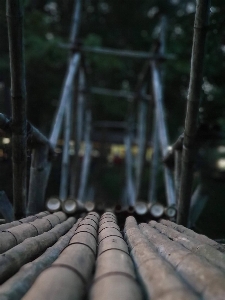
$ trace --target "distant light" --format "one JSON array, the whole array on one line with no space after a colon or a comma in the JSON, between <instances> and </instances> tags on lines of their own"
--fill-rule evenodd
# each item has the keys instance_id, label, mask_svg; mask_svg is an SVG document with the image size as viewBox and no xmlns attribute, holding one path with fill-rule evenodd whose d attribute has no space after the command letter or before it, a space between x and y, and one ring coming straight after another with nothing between
<instances>
[{"instance_id":1,"label":"distant light","mask_svg":"<svg viewBox=\"0 0 225 300\"><path fill-rule=\"evenodd\" d=\"M216 164L219 170L220 169L221 171L225 171L225 158L222 158L216 161L218 162Z\"/></svg>"},{"instance_id":2,"label":"distant light","mask_svg":"<svg viewBox=\"0 0 225 300\"><path fill-rule=\"evenodd\" d=\"M223 153L225 153L225 146L219 146L217 149L218 152L222 154Z\"/></svg>"},{"instance_id":3,"label":"distant light","mask_svg":"<svg viewBox=\"0 0 225 300\"><path fill-rule=\"evenodd\" d=\"M59 154L63 152L62 151L60 148L55 148L55 153Z\"/></svg>"},{"instance_id":4,"label":"distant light","mask_svg":"<svg viewBox=\"0 0 225 300\"><path fill-rule=\"evenodd\" d=\"M168 151L172 151L172 146L168 146L167 149Z\"/></svg>"},{"instance_id":5,"label":"distant light","mask_svg":"<svg viewBox=\"0 0 225 300\"><path fill-rule=\"evenodd\" d=\"M9 144L10 142L10 138L3 138L2 141L3 144Z\"/></svg>"}]
</instances>

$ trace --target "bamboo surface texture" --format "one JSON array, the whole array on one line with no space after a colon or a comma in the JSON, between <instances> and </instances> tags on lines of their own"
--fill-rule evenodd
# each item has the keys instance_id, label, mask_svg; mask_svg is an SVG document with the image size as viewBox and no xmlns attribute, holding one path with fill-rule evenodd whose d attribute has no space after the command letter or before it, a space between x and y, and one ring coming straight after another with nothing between
<instances>
[{"instance_id":1,"label":"bamboo surface texture","mask_svg":"<svg viewBox=\"0 0 225 300\"><path fill-rule=\"evenodd\" d=\"M91 213L82 221L79 224L78 228L67 247L63 251L55 262L39 276L32 287L28 292L23 299L34 299L38 300L49 299L58 299L62 300L67 299L83 299L88 284L91 278L94 267L97 248L97 235L99 216L96 214Z\"/></svg>"},{"instance_id":2,"label":"bamboo surface texture","mask_svg":"<svg viewBox=\"0 0 225 300\"><path fill-rule=\"evenodd\" d=\"M139 286L137 282L133 264L128 252L128 248L126 243L123 239L122 235L117 227L117 223L115 215L107 213L101 217L99 225L98 246L98 255L94 280L90 292L89 299L94 300L105 300L103 299L112 300L116 299L133 300L131 299L137 300L142 299L142 294ZM115 228L107 227L107 224L111 224L115 223Z\"/></svg>"},{"instance_id":3,"label":"bamboo surface texture","mask_svg":"<svg viewBox=\"0 0 225 300\"><path fill-rule=\"evenodd\" d=\"M20 225L10 228L0 232L0 253L3 253L8 250L23 242L27 238L39 235L45 232L46 231L48 231L54 227L58 224L66 220L66 215L62 212L58 212L51 215L44 216L43 218L34 220L33 222L20 224Z\"/></svg>"},{"instance_id":4,"label":"bamboo surface texture","mask_svg":"<svg viewBox=\"0 0 225 300\"><path fill-rule=\"evenodd\" d=\"M66 220L65 214L60 212L51 215L44 212L34 216L32 223L41 221L47 217L55 227L34 237L29 237L0 256L0 300L39 299L63 299L118 300L142 300L225 300L225 292L224 246L208 238L182 226L167 220L138 224L132 216L126 219L124 231L120 231L115 213L107 212L100 217L96 212L91 212L83 218L79 219L75 225L75 218L71 217ZM17 238L22 240L28 233L18 233ZM15 229L30 223L22 223L18 226L10 227Z\"/></svg>"}]
</instances>

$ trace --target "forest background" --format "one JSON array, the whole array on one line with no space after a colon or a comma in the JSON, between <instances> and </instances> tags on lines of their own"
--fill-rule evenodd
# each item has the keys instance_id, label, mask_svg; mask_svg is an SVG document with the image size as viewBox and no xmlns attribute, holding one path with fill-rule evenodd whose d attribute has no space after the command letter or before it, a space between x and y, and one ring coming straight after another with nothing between
<instances>
[{"instance_id":1,"label":"forest background","mask_svg":"<svg viewBox=\"0 0 225 300\"><path fill-rule=\"evenodd\" d=\"M83 44L89 46L100 46L124 49L147 51L153 50L154 41L158 38L160 16L167 16L166 52L175 55L176 59L165 61L165 71L164 98L169 135L171 143L183 132L189 77L195 6L195 1L187 0L83 0L82 19L79 37ZM28 111L28 119L45 134L49 135L53 118L57 108L68 59L68 51L59 47L59 43L67 43L69 38L69 32L74 4L73 0L48 1L44 0L25 0L25 47ZM202 152L202 158L198 160L197 170L208 189L210 200L197 224L199 228L210 234L217 232L217 236L225 235L221 228L224 219L225 207L223 197L224 175L222 170L218 173L214 165L218 155L223 156L223 151L219 154L214 150L225 145L223 137L225 130L225 81L224 77L225 63L225 4L223 0L212 0L205 61L205 66L201 104L199 109L200 115L199 121L204 129L212 135L221 135L221 139L210 139ZM120 90L133 91L143 62L139 60L95 55L86 55L89 68L89 80L92 86L103 87ZM5 11L5 1L0 1L0 112L10 115L10 83L7 26ZM124 121L127 114L127 101L108 97L93 95L91 102L93 114L93 121L109 120L114 121ZM120 196L124 176L120 169L104 166L104 176L99 176L102 192L100 196L116 201ZM1 162L0 189L5 189L11 200L11 187L7 184L11 175L11 170L6 162ZM60 162L54 170L48 193L57 193ZM147 168L143 178L142 197L146 201L149 178L149 168ZM210 219L217 220L216 228L212 229L206 225ZM160 193L163 183L159 176L159 198L164 202L164 196Z\"/></svg>"}]
</instances>

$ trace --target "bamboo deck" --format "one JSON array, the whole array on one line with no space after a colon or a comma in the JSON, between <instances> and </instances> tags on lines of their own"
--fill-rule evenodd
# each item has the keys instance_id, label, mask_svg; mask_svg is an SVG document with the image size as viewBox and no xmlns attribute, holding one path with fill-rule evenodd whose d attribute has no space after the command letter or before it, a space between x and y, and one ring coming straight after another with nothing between
<instances>
[{"instance_id":1,"label":"bamboo deck","mask_svg":"<svg viewBox=\"0 0 225 300\"><path fill-rule=\"evenodd\" d=\"M123 230L118 226L116 215L110 212L104 213L101 217L95 212L91 212L82 218L68 217L62 212L51 214L46 212L0 226L0 244L6 247L0 255L0 300L14 300L18 299L33 300L53 299L67 300L74 299L109 300L119 299L124 300L193 300L197 299L216 300L225 300L225 246L182 226L176 224L167 220L155 221L138 225L134 217L127 217ZM14 241L5 243L4 235L14 236Z\"/></svg>"}]
</instances>

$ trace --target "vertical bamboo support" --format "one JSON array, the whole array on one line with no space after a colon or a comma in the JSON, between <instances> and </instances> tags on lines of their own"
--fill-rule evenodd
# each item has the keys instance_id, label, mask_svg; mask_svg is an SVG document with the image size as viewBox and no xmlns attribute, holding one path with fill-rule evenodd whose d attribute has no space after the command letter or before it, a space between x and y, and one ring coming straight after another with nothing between
<instances>
[{"instance_id":1,"label":"vertical bamboo support","mask_svg":"<svg viewBox=\"0 0 225 300\"><path fill-rule=\"evenodd\" d=\"M26 176L27 176L26 169L27 162L26 145L26 94L25 71L23 31L23 8L21 0L7 0L7 11L6 11L8 23L9 48L11 79L11 91L12 113L12 149L13 171L13 199L15 219L19 219L25 216L27 189L26 185L27 181Z\"/></svg>"},{"instance_id":2,"label":"vertical bamboo support","mask_svg":"<svg viewBox=\"0 0 225 300\"><path fill-rule=\"evenodd\" d=\"M27 215L32 215L44 210L45 208L45 193L47 186L48 179L50 170L49 165L50 165L49 156L49 145L41 145L36 148L32 151L32 155L30 171L30 176L29 189L28 200L29 198L27 209Z\"/></svg>"},{"instance_id":3,"label":"vertical bamboo support","mask_svg":"<svg viewBox=\"0 0 225 300\"><path fill-rule=\"evenodd\" d=\"M64 119L65 117L64 134L63 154L62 157L61 175L60 188L59 197L61 201L67 200L66 199L68 195L68 187L69 171L70 155L69 150L70 152L70 142L72 127L72 91L72 87L70 87L70 93L68 96L67 105L65 110L65 114Z\"/></svg>"},{"instance_id":4,"label":"vertical bamboo support","mask_svg":"<svg viewBox=\"0 0 225 300\"><path fill-rule=\"evenodd\" d=\"M176 203L178 203L180 188L181 171L182 161L182 150L175 150L174 154L175 158L175 162L174 175L175 193L176 197Z\"/></svg>"},{"instance_id":5,"label":"vertical bamboo support","mask_svg":"<svg viewBox=\"0 0 225 300\"><path fill-rule=\"evenodd\" d=\"M153 137L153 152L151 164L151 174L150 172L151 178L149 188L148 200L149 204L156 202L157 195L156 192L156 182L158 169L159 157L159 150L158 131L158 127L156 115L154 117Z\"/></svg>"},{"instance_id":6,"label":"vertical bamboo support","mask_svg":"<svg viewBox=\"0 0 225 300\"><path fill-rule=\"evenodd\" d=\"M74 198L76 197L77 189L78 167L78 157L81 141L82 140L83 128L84 110L85 102L86 98L84 93L85 87L85 77L83 68L80 68L79 77L79 81L77 95L76 99L77 99L76 103L76 107L74 110L76 115L74 116L76 120L75 123L74 133L75 147L75 154L72 161L71 171L70 190L70 195L73 199Z\"/></svg>"},{"instance_id":7,"label":"vertical bamboo support","mask_svg":"<svg viewBox=\"0 0 225 300\"><path fill-rule=\"evenodd\" d=\"M210 0L197 0L196 15L195 14L194 31L191 65L189 89L187 105L187 109L185 123L184 141L182 157L182 167L181 180L180 193L178 207L177 223L187 226L190 204L193 176L193 167L196 156L196 149L195 140L198 123L198 112L201 92L203 68L205 45L207 28L209 21L209 14Z\"/></svg>"},{"instance_id":8,"label":"vertical bamboo support","mask_svg":"<svg viewBox=\"0 0 225 300\"><path fill-rule=\"evenodd\" d=\"M70 145L70 141L72 129L73 122L72 121L72 105L73 107L72 99L73 97L72 92L73 94L72 81L68 87L68 91L67 102L66 107L64 111L65 122L64 129L64 142L62 162L61 176L60 189L59 195L61 200L63 201L67 198L68 194L68 186L69 188L68 181L70 169L69 167L70 159L70 155L69 151ZM79 26L80 26L81 10L81 0L76 0L75 3L72 23L70 35L70 43L73 44L75 43L78 36Z\"/></svg>"},{"instance_id":9,"label":"vertical bamboo support","mask_svg":"<svg viewBox=\"0 0 225 300\"><path fill-rule=\"evenodd\" d=\"M143 174L143 170L145 159L145 155L146 135L146 130L147 112L148 110L146 101L141 97L139 104L138 123L138 153L136 163L136 200L138 200L141 186L141 178ZM145 88L142 89L142 94L146 93Z\"/></svg>"},{"instance_id":10,"label":"vertical bamboo support","mask_svg":"<svg viewBox=\"0 0 225 300\"><path fill-rule=\"evenodd\" d=\"M136 193L133 179L132 168L132 160L131 145L132 147L131 141L132 143L132 138L131 134L128 134L125 138L124 142L125 144L125 155L126 173L126 180L127 198L127 205L130 206L135 206L136 198Z\"/></svg>"},{"instance_id":11,"label":"vertical bamboo support","mask_svg":"<svg viewBox=\"0 0 225 300\"><path fill-rule=\"evenodd\" d=\"M162 99L162 87L161 80L158 67L155 61L153 61L152 64L152 74L153 94L154 98L156 107L156 115L158 123L159 139L162 156L165 156L167 152L168 146L168 137L166 125L165 120L165 116L163 104ZM176 205L175 204L175 195L174 191L172 174L170 170L166 167L164 167L164 177L166 189L167 198L167 202L168 206Z\"/></svg>"},{"instance_id":12,"label":"vertical bamboo support","mask_svg":"<svg viewBox=\"0 0 225 300\"><path fill-rule=\"evenodd\" d=\"M91 140L91 112L89 108L86 112L85 129L85 140L84 138L85 144L85 152L82 164L81 176L80 185L78 193L78 200L82 202L84 202L84 196L88 178L90 166L91 156L92 145Z\"/></svg>"}]
</instances>

